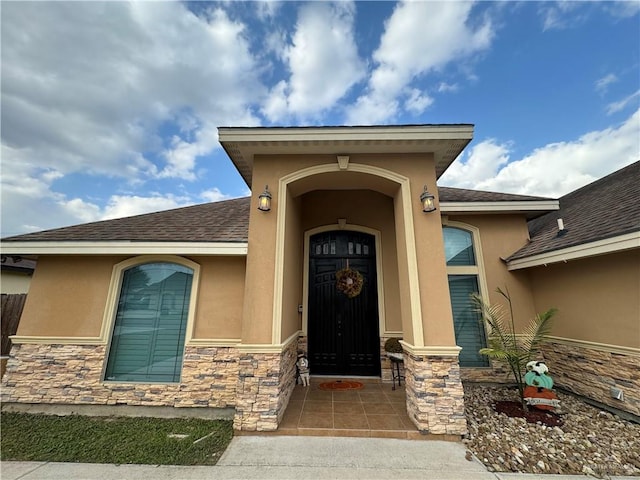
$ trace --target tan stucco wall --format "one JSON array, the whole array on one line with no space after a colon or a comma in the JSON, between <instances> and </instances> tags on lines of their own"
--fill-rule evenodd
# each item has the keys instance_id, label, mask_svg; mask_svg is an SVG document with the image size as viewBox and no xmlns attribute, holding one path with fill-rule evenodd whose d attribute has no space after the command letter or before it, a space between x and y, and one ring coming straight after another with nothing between
<instances>
[{"instance_id":1,"label":"tan stucco wall","mask_svg":"<svg viewBox=\"0 0 640 480\"><path fill-rule=\"evenodd\" d=\"M277 176L272 175L270 165L256 157L253 171L254 191L262 191L263 185L268 185L273 197L271 211L265 212L257 210L257 195L252 195L249 223L248 238L248 248L243 308L241 338L244 344L272 344L274 299L275 249L277 218L279 199ZM275 343L279 343L279 339L275 339Z\"/></svg>"},{"instance_id":2,"label":"tan stucco wall","mask_svg":"<svg viewBox=\"0 0 640 480\"><path fill-rule=\"evenodd\" d=\"M640 249L632 251L595 257L563 263L537 267L530 270L536 309L540 310L554 305L559 311L554 321L552 335L566 338L626 347L640 348L640 270Z\"/></svg>"},{"instance_id":3,"label":"tan stucco wall","mask_svg":"<svg viewBox=\"0 0 640 480\"><path fill-rule=\"evenodd\" d=\"M504 298L496 292L497 287L508 291L513 303L515 323L517 328L525 326L536 313L528 271L508 271L506 264L501 258L506 258L526 244L528 240L528 231L526 221L523 215L504 215L486 215L448 216L444 223L456 227L465 228L453 222L458 222L477 227L480 231L480 246L487 288L487 292L482 292L487 295L490 303L506 304ZM545 311L554 305L544 305L542 301L541 308Z\"/></svg>"},{"instance_id":4,"label":"tan stucco wall","mask_svg":"<svg viewBox=\"0 0 640 480\"><path fill-rule=\"evenodd\" d=\"M127 257L99 256L40 256L17 332L17 336L94 337L99 337L103 322L109 288L114 265L122 261ZM200 281L194 328L194 338L219 339L239 339L241 332L242 305L244 293L245 256L237 257L195 257L189 258L200 265Z\"/></svg>"},{"instance_id":5,"label":"tan stucco wall","mask_svg":"<svg viewBox=\"0 0 640 480\"><path fill-rule=\"evenodd\" d=\"M18 336L98 337L100 334L112 271L114 263L121 261L125 258L103 257L57 256L53 257L41 256L38 260L38 266L33 277L17 333Z\"/></svg>"},{"instance_id":6,"label":"tan stucco wall","mask_svg":"<svg viewBox=\"0 0 640 480\"><path fill-rule=\"evenodd\" d=\"M242 310L244 295L246 257L241 256L235 257L191 257L192 260L200 265L200 279L199 292L193 334L193 339L239 339L241 334Z\"/></svg>"},{"instance_id":7,"label":"tan stucco wall","mask_svg":"<svg viewBox=\"0 0 640 480\"><path fill-rule=\"evenodd\" d=\"M422 318L425 345L450 346L456 344L446 267L446 262L441 221L438 211L424 213L417 196L422 191L420 183L424 183L436 197L436 205L438 205L438 198L433 160L429 160L429 164L423 172L417 171L412 174L412 193L413 217L416 241L416 249L422 309Z\"/></svg>"}]
</instances>

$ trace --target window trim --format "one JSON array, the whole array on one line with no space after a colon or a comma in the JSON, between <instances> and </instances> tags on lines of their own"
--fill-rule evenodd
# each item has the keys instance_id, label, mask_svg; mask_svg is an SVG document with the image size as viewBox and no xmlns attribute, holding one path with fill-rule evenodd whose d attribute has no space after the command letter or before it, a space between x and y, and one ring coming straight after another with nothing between
<instances>
[{"instance_id":1,"label":"window trim","mask_svg":"<svg viewBox=\"0 0 640 480\"><path fill-rule=\"evenodd\" d=\"M157 384L181 384L182 371L178 382L121 381L115 380L106 380L106 369L111 347L119 299L121 291L124 271L135 266L152 263L172 263L192 269L193 274L185 335L184 348L187 347L192 338L194 327L200 275L200 265L186 258L172 255L146 255L131 258L118 263L113 266L101 332L101 337L105 343L105 352L100 380L103 384L126 383Z\"/></svg>"},{"instance_id":2,"label":"window trim","mask_svg":"<svg viewBox=\"0 0 640 480\"><path fill-rule=\"evenodd\" d=\"M446 266L447 278L451 275L476 275L478 283L479 294L485 304L489 304L488 289L486 279L482 246L481 243L480 229L473 225L443 218L442 223L444 238L444 228L456 228L467 232L472 235L472 244L476 261L476 265L462 266ZM486 321L484 321L485 341L488 341L491 331L490 327ZM460 367L463 368L483 369L491 368L491 363L489 359L489 366L485 367Z\"/></svg>"}]
</instances>

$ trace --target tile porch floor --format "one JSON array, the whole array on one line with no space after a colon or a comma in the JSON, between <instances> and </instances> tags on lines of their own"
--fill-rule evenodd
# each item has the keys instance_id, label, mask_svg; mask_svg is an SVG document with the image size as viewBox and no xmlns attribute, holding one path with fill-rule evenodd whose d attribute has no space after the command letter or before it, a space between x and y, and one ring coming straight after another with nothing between
<instances>
[{"instance_id":1,"label":"tile porch floor","mask_svg":"<svg viewBox=\"0 0 640 480\"><path fill-rule=\"evenodd\" d=\"M414 439L425 439L430 436L420 434L406 413L406 399L404 383L394 391L391 383L382 383L380 379L369 379L327 378L311 377L310 387L303 387L299 384L295 387L281 423L275 434L291 435L342 436ZM324 381L358 381L364 384L364 388L359 390L331 391L319 390L318 385Z\"/></svg>"}]
</instances>

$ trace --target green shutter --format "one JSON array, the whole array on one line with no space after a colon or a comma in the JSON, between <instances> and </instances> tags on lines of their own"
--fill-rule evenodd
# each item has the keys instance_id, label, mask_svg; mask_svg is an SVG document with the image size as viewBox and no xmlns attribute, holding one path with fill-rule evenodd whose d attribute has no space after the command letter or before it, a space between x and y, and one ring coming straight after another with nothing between
<instances>
[{"instance_id":1,"label":"green shutter","mask_svg":"<svg viewBox=\"0 0 640 480\"><path fill-rule=\"evenodd\" d=\"M105 377L109 381L168 382L179 382L182 364L193 271L180 265L165 263L154 263L136 266L124 272L122 285Z\"/></svg>"},{"instance_id":2,"label":"green shutter","mask_svg":"<svg viewBox=\"0 0 640 480\"><path fill-rule=\"evenodd\" d=\"M478 291L478 284L476 275L449 275L448 277L454 321L456 344L462 348L459 358L461 367L483 367L488 366L488 361L485 355L480 355L478 351L486 346L484 326L479 315L475 310L470 298L470 294Z\"/></svg>"}]
</instances>

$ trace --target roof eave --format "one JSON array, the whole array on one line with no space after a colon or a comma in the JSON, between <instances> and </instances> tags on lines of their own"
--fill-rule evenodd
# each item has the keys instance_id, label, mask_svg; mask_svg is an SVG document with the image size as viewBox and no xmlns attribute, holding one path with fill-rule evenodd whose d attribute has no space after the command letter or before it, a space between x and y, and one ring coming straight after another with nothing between
<instances>
[{"instance_id":1,"label":"roof eave","mask_svg":"<svg viewBox=\"0 0 640 480\"><path fill-rule=\"evenodd\" d=\"M32 256L45 255L132 255L153 254L158 255L162 254L169 255L217 255L226 256L247 255L248 242L152 242L144 241L140 242L122 241L34 241L21 241L3 242L2 247L3 254L12 255L28 255Z\"/></svg>"},{"instance_id":2,"label":"roof eave","mask_svg":"<svg viewBox=\"0 0 640 480\"><path fill-rule=\"evenodd\" d=\"M440 202L440 212L448 214L505 214L522 213L526 215L527 219L531 219L549 212L559 210L559 200L535 200L531 201L507 201L485 202Z\"/></svg>"},{"instance_id":3,"label":"roof eave","mask_svg":"<svg viewBox=\"0 0 640 480\"><path fill-rule=\"evenodd\" d=\"M640 248L640 231L635 231L627 234L621 235L573 246L550 251L534 255L514 259L507 261L507 267L510 271L563 262L614 253L622 252L628 250Z\"/></svg>"},{"instance_id":4,"label":"roof eave","mask_svg":"<svg viewBox=\"0 0 640 480\"><path fill-rule=\"evenodd\" d=\"M439 177L466 147L473 137L473 125L467 124L454 125L365 126L355 127L292 127L288 128L246 127L222 127L218 129L219 141L227 154L247 184L251 188L254 155L320 154L333 155L349 155L373 153L433 153L436 161L436 176Z\"/></svg>"}]
</instances>

